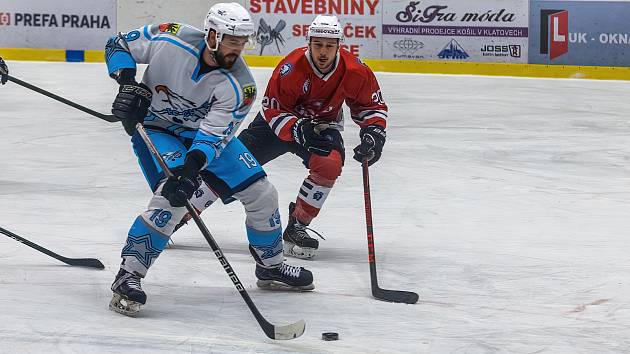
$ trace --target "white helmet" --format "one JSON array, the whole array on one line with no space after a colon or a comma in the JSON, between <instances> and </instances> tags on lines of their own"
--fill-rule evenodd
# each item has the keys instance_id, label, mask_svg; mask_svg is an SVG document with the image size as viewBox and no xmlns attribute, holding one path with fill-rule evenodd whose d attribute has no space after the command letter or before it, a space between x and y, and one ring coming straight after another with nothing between
<instances>
[{"instance_id":1,"label":"white helmet","mask_svg":"<svg viewBox=\"0 0 630 354\"><path fill-rule=\"evenodd\" d=\"M313 21L310 26L308 31L307 38L308 41L312 37L335 38L341 40L343 39L343 33L342 28L337 17L333 16L318 15Z\"/></svg>"},{"instance_id":2,"label":"white helmet","mask_svg":"<svg viewBox=\"0 0 630 354\"><path fill-rule=\"evenodd\" d=\"M246 36L250 37L250 43L254 44L255 28L249 12L244 7L237 3L234 2L230 3L221 3L213 5L209 10L204 21L204 30L207 37L210 30L216 31L216 46L212 50L217 50L224 34L236 36Z\"/></svg>"}]
</instances>

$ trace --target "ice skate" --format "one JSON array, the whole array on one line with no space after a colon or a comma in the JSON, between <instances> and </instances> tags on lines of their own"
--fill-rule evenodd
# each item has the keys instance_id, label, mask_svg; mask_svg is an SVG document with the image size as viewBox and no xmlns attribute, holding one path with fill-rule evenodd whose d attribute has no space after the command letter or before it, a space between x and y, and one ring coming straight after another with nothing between
<instances>
[{"instance_id":1,"label":"ice skate","mask_svg":"<svg viewBox=\"0 0 630 354\"><path fill-rule=\"evenodd\" d=\"M323 239L323 237L316 232L301 223L292 216L290 216L288 225L283 234L283 251L285 256L290 256L302 259L309 259L314 257L319 246L319 241L308 234L307 229L314 232ZM290 215L295 205L295 204L291 203L289 207Z\"/></svg>"},{"instance_id":2,"label":"ice skate","mask_svg":"<svg viewBox=\"0 0 630 354\"><path fill-rule=\"evenodd\" d=\"M109 309L127 316L136 317L140 309L140 306L146 304L146 293L142 290L140 282L141 278L138 276L128 272L121 268L112 286L113 296L111 302L110 300Z\"/></svg>"},{"instance_id":3,"label":"ice skate","mask_svg":"<svg viewBox=\"0 0 630 354\"><path fill-rule=\"evenodd\" d=\"M278 265L267 267L257 264L255 274L258 279L257 286L263 289L272 290L307 291L314 290L313 277L311 272L302 267L292 266L283 262Z\"/></svg>"}]
</instances>

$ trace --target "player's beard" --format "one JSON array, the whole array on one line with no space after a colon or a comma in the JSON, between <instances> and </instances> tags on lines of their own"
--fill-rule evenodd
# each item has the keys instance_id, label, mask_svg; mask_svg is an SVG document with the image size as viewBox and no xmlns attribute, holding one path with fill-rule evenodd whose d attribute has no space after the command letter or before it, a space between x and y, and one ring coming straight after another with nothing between
<instances>
[{"instance_id":1,"label":"player's beard","mask_svg":"<svg viewBox=\"0 0 630 354\"><path fill-rule=\"evenodd\" d=\"M228 70L232 68L238 58L238 55L232 54L225 56L219 51L217 50L218 51L214 51L215 60L216 60L220 67L221 67Z\"/></svg>"}]
</instances>

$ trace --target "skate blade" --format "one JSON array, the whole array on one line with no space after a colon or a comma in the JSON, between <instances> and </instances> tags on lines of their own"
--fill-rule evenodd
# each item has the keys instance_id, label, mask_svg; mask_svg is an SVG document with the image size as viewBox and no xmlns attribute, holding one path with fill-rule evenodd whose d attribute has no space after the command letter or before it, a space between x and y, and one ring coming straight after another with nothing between
<instances>
[{"instance_id":1,"label":"skate blade","mask_svg":"<svg viewBox=\"0 0 630 354\"><path fill-rule=\"evenodd\" d=\"M118 294L114 292L112 299L109 304L109 309L118 313L131 317L135 317L139 314L140 306L143 304L133 301L129 300Z\"/></svg>"},{"instance_id":2,"label":"skate blade","mask_svg":"<svg viewBox=\"0 0 630 354\"><path fill-rule=\"evenodd\" d=\"M285 256L290 256L301 259L310 259L315 256L317 249L313 248L303 247L298 246L290 242L284 241L283 248L283 252Z\"/></svg>"},{"instance_id":3,"label":"skate blade","mask_svg":"<svg viewBox=\"0 0 630 354\"><path fill-rule=\"evenodd\" d=\"M266 290L279 291L295 291L299 292L308 291L314 290L314 284L312 283L308 285L304 286L293 286L288 284L273 280L257 280L257 286L262 289Z\"/></svg>"}]
</instances>

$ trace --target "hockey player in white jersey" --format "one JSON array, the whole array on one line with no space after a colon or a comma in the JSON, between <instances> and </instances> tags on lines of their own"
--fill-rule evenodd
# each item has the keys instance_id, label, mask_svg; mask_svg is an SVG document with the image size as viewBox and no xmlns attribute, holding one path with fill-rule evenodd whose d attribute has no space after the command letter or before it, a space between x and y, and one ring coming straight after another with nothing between
<instances>
[{"instance_id":1,"label":"hockey player in white jersey","mask_svg":"<svg viewBox=\"0 0 630 354\"><path fill-rule=\"evenodd\" d=\"M122 252L122 264L112 286L113 296L109 308L125 315L135 316L147 299L140 282L167 244L170 237L186 213L185 203L187 199L201 211L219 197L225 203L238 199L247 211L245 224L251 252L256 262L257 286L310 290L314 288L311 271L283 263L280 217L277 192L260 165L234 135L249 111L256 96L255 81L240 54L254 36L254 27L249 14L240 4L222 2L211 7L206 17L203 31L188 25L173 23L146 26L111 38L106 45L106 60L110 76L120 84L119 92L113 104L112 113L121 120L128 134L132 136L133 147L144 175L154 193L147 209L135 219ZM167 178L134 128L138 121L142 124L175 176ZM140 83L135 80L137 63L149 64Z\"/></svg>"}]
</instances>

